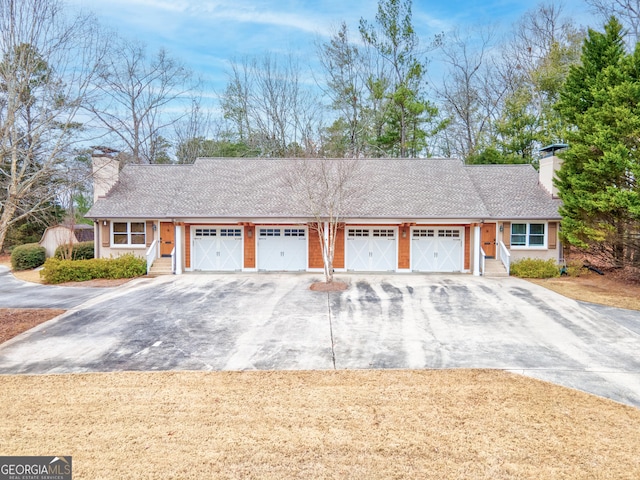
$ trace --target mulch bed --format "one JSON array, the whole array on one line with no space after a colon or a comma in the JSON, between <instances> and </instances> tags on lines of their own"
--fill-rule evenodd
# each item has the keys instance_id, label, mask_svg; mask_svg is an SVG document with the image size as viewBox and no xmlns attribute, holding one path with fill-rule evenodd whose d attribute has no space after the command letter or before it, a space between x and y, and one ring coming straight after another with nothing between
<instances>
[{"instance_id":1,"label":"mulch bed","mask_svg":"<svg viewBox=\"0 0 640 480\"><path fill-rule=\"evenodd\" d=\"M349 287L347 283L338 281L328 283L326 282L316 282L311 284L310 290L314 291L325 292L346 291Z\"/></svg>"},{"instance_id":2,"label":"mulch bed","mask_svg":"<svg viewBox=\"0 0 640 480\"><path fill-rule=\"evenodd\" d=\"M30 329L59 315L63 314L66 310L56 309L19 309L5 308L0 310L0 344Z\"/></svg>"}]
</instances>

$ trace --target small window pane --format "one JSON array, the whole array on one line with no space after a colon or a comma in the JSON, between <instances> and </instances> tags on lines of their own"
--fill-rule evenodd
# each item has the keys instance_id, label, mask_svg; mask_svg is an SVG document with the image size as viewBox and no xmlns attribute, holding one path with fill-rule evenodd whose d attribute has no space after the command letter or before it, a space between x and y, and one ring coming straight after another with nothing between
<instances>
[{"instance_id":1,"label":"small window pane","mask_svg":"<svg viewBox=\"0 0 640 480\"><path fill-rule=\"evenodd\" d=\"M145 231L145 226L144 222L132 222L131 225L131 232L134 233L144 233Z\"/></svg>"},{"instance_id":2,"label":"small window pane","mask_svg":"<svg viewBox=\"0 0 640 480\"><path fill-rule=\"evenodd\" d=\"M116 245L126 245L128 237L126 233L124 234L120 234L114 233L113 239L113 243Z\"/></svg>"},{"instance_id":3,"label":"small window pane","mask_svg":"<svg viewBox=\"0 0 640 480\"><path fill-rule=\"evenodd\" d=\"M120 223L122 222L115 223L114 221L113 226L113 230L114 232L123 233L127 234L127 223L124 222Z\"/></svg>"},{"instance_id":4,"label":"small window pane","mask_svg":"<svg viewBox=\"0 0 640 480\"><path fill-rule=\"evenodd\" d=\"M145 235L143 234L132 234L131 237L131 244L137 245L144 244L145 244Z\"/></svg>"},{"instance_id":5,"label":"small window pane","mask_svg":"<svg viewBox=\"0 0 640 480\"><path fill-rule=\"evenodd\" d=\"M529 239L529 245L532 246L543 246L544 244L544 236L542 235L531 235Z\"/></svg>"},{"instance_id":6,"label":"small window pane","mask_svg":"<svg viewBox=\"0 0 640 480\"><path fill-rule=\"evenodd\" d=\"M513 235L525 235L526 233L526 224L512 224L511 226Z\"/></svg>"},{"instance_id":7,"label":"small window pane","mask_svg":"<svg viewBox=\"0 0 640 480\"><path fill-rule=\"evenodd\" d=\"M530 231L531 235L544 235L544 224L531 224L530 227Z\"/></svg>"},{"instance_id":8,"label":"small window pane","mask_svg":"<svg viewBox=\"0 0 640 480\"><path fill-rule=\"evenodd\" d=\"M511 238L511 244L517 246L526 246L526 236L524 235L512 235Z\"/></svg>"}]
</instances>

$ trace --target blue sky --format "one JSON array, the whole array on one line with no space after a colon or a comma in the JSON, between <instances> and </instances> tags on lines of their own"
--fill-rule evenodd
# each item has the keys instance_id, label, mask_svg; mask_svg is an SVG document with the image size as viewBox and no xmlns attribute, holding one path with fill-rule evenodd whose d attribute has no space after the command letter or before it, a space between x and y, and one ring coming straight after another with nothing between
<instances>
[{"instance_id":1,"label":"blue sky","mask_svg":"<svg viewBox=\"0 0 640 480\"><path fill-rule=\"evenodd\" d=\"M231 60L267 52L295 52L312 63L315 54L314 43L326 39L340 22L345 21L355 38L359 19L374 20L378 0L108 0L69 0L70 4L94 12L105 26L114 30L124 37L136 38L145 42L151 51L164 47L207 81L220 94L225 84ZM524 12L535 7L539 2L511 0L460 1L452 0L413 1L414 26L425 43L432 39L434 34L458 27L497 24L500 31L507 32ZM580 24L595 23L584 0L564 0L564 13Z\"/></svg>"}]
</instances>

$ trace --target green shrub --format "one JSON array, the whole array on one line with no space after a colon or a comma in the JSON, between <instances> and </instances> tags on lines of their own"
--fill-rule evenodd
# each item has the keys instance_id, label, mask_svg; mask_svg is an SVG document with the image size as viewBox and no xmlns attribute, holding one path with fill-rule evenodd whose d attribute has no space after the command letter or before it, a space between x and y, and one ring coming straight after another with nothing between
<instances>
[{"instance_id":1,"label":"green shrub","mask_svg":"<svg viewBox=\"0 0 640 480\"><path fill-rule=\"evenodd\" d=\"M94 258L94 241L87 241L74 244L65 244L57 247L54 256L57 259L66 259L70 250L71 252L71 260L86 260Z\"/></svg>"},{"instance_id":2,"label":"green shrub","mask_svg":"<svg viewBox=\"0 0 640 480\"><path fill-rule=\"evenodd\" d=\"M32 243L30 244L26 244L14 247L11 252L11 261L12 269L17 271L22 270L26 270L36 268L44 264L46 259L46 252L45 248L36 243Z\"/></svg>"},{"instance_id":3,"label":"green shrub","mask_svg":"<svg viewBox=\"0 0 640 480\"><path fill-rule=\"evenodd\" d=\"M510 270L511 275L523 278L549 278L558 277L560 273L557 263L553 259L547 260L524 258L526 259L517 260L511 263Z\"/></svg>"},{"instance_id":4,"label":"green shrub","mask_svg":"<svg viewBox=\"0 0 640 480\"><path fill-rule=\"evenodd\" d=\"M44 283L55 284L71 281L83 281L100 278L112 279L121 278L131 278L141 276L146 274L146 260L131 254L127 254L116 258L102 259L76 260L63 260L55 258L49 258L45 263L41 275Z\"/></svg>"}]
</instances>

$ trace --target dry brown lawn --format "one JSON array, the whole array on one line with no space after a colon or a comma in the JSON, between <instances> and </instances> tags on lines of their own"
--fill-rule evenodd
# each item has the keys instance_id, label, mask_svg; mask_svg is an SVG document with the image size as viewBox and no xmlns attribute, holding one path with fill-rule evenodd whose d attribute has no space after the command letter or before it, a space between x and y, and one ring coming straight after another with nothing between
<instances>
[{"instance_id":1,"label":"dry brown lawn","mask_svg":"<svg viewBox=\"0 0 640 480\"><path fill-rule=\"evenodd\" d=\"M0 376L0 407L4 417L0 425L0 453L4 455L72 455L75 479L330 478L536 479L549 478L586 479L640 479L640 410L574 390L504 372L472 370L426 371L364 371L278 372L164 372L15 376ZM535 281L541 285L578 299L639 310L640 289L603 276ZM0 310L2 323L12 317L25 329L29 318L36 324L57 312L31 310L19 321L20 310Z\"/></svg>"},{"instance_id":2,"label":"dry brown lawn","mask_svg":"<svg viewBox=\"0 0 640 480\"><path fill-rule=\"evenodd\" d=\"M626 282L609 275L603 276L591 273L577 277L562 277L546 279L529 279L530 281L570 298L587 302L634 310L640 310L640 284Z\"/></svg>"},{"instance_id":3,"label":"dry brown lawn","mask_svg":"<svg viewBox=\"0 0 640 480\"><path fill-rule=\"evenodd\" d=\"M5 455L72 455L75 479L331 478L536 479L640 479L640 410L597 397L505 372L469 370L435 371L395 371L120 373L0 377L0 405L4 414L0 429L0 451Z\"/></svg>"}]
</instances>

